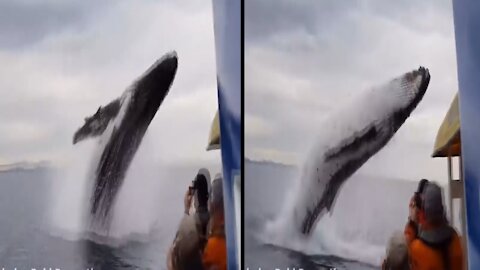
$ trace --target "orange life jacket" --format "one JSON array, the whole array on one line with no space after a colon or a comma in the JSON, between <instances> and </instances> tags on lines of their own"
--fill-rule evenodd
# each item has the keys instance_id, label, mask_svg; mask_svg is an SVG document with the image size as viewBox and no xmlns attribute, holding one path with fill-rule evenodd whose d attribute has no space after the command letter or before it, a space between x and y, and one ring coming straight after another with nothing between
<instances>
[{"instance_id":1,"label":"orange life jacket","mask_svg":"<svg viewBox=\"0 0 480 270\"><path fill-rule=\"evenodd\" d=\"M227 270L227 256L226 243L224 231L224 224L223 220L220 224L212 226L213 227L209 234L209 236L204 250L203 257L203 263L205 270Z\"/></svg>"},{"instance_id":2,"label":"orange life jacket","mask_svg":"<svg viewBox=\"0 0 480 270\"><path fill-rule=\"evenodd\" d=\"M422 223L422 229L418 230L417 234L413 233L418 229L411 227L415 224L408 223L405 230L405 233L407 240L411 270L463 270L463 255L461 242L459 236L453 228L447 225L446 226L434 228ZM436 239L436 235L441 235Z\"/></svg>"}]
</instances>

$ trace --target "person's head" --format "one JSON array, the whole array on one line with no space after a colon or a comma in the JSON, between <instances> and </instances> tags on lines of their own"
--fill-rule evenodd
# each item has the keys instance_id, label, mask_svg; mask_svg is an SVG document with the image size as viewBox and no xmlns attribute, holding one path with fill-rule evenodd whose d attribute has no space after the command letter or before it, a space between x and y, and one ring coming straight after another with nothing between
<instances>
[{"instance_id":1,"label":"person's head","mask_svg":"<svg viewBox=\"0 0 480 270\"><path fill-rule=\"evenodd\" d=\"M224 213L223 200L223 180L221 175L219 174L218 173L212 183L210 197L210 202L209 207L210 211L212 214L212 216L223 217Z\"/></svg>"},{"instance_id":2,"label":"person's head","mask_svg":"<svg viewBox=\"0 0 480 270\"><path fill-rule=\"evenodd\" d=\"M421 179L418 184L417 189L412 198L410 202L410 211L409 215L413 222L418 222L418 218L419 212L422 206L422 195L424 190L426 186L429 182L427 179Z\"/></svg>"},{"instance_id":3,"label":"person's head","mask_svg":"<svg viewBox=\"0 0 480 270\"><path fill-rule=\"evenodd\" d=\"M427 223L433 225L438 225L444 223L446 220L445 211L443 203L443 191L441 187L437 183L433 182L428 182L422 194L421 213Z\"/></svg>"},{"instance_id":4,"label":"person's head","mask_svg":"<svg viewBox=\"0 0 480 270\"><path fill-rule=\"evenodd\" d=\"M194 201L194 205L196 209L202 208L206 209L208 206L209 193L210 185L210 175L208 170L204 168L200 169L196 176L194 181L193 182L193 188L195 191Z\"/></svg>"}]
</instances>

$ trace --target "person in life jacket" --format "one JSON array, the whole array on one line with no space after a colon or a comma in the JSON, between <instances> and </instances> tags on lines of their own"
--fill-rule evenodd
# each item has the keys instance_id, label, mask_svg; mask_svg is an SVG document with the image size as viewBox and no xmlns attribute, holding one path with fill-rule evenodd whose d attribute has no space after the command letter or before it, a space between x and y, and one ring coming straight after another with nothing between
<instances>
[{"instance_id":1,"label":"person in life jacket","mask_svg":"<svg viewBox=\"0 0 480 270\"><path fill-rule=\"evenodd\" d=\"M409 244L415 239L418 234L419 225L418 216L418 207L414 207L421 205L421 195L428 181L427 179L421 179L418 185L417 190L412 197L410 201L409 208L408 226L406 226L405 231L405 235L407 244Z\"/></svg>"},{"instance_id":2,"label":"person in life jacket","mask_svg":"<svg viewBox=\"0 0 480 270\"><path fill-rule=\"evenodd\" d=\"M203 264L205 270L227 270L227 257L225 233L225 225L223 199L223 190L222 177L218 174L212 183L211 196L209 204L209 209L211 217L210 219L208 233L208 239L203 254Z\"/></svg>"},{"instance_id":3,"label":"person in life jacket","mask_svg":"<svg viewBox=\"0 0 480 270\"><path fill-rule=\"evenodd\" d=\"M184 215L180 223L179 228L167 256L167 268L170 270L204 270L203 266L202 255L204 247L207 241L207 228L210 217L208 210L208 205L210 185L210 175L207 169L201 168L186 192L184 199ZM192 199L194 203L195 212L191 213L191 209Z\"/></svg>"},{"instance_id":4,"label":"person in life jacket","mask_svg":"<svg viewBox=\"0 0 480 270\"><path fill-rule=\"evenodd\" d=\"M409 220L405 228L405 237L407 244L410 264L410 268L416 270L441 270L445 269L452 270L463 270L463 253L460 239L457 233L453 227L449 225L445 215L442 190L438 184L430 181L424 181L422 188L417 191L410 202Z\"/></svg>"}]
</instances>

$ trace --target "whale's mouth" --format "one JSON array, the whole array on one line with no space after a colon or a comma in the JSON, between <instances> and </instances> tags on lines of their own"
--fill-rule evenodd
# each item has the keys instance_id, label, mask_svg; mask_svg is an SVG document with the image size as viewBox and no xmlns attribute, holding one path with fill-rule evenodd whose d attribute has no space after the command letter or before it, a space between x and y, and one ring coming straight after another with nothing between
<instances>
[{"instance_id":1,"label":"whale's mouth","mask_svg":"<svg viewBox=\"0 0 480 270\"><path fill-rule=\"evenodd\" d=\"M403 107L393 113L391 122L393 127L396 132L406 120L417 106L424 96L428 87L430 80L430 75L429 70L421 66L419 69L408 73L404 75L404 81L401 85L405 92L410 98L409 102Z\"/></svg>"},{"instance_id":2,"label":"whale's mouth","mask_svg":"<svg viewBox=\"0 0 480 270\"><path fill-rule=\"evenodd\" d=\"M395 133L403 124L422 99L428 87L430 76L428 69L421 67L419 69L406 73L394 80L383 89L380 89L382 95L388 95L388 101L397 99L398 102L391 103L393 107L386 113L377 116L373 122L367 122L356 131L346 130L351 133L338 143L329 148L316 162L322 162L322 167L318 163L308 170L317 170L317 172L303 172L310 182L305 184L314 189L314 185L325 185L321 196L314 203L305 205L303 212L301 206L294 211L300 210L293 216L300 218L299 229L303 235L309 235L322 215L332 210L339 190L343 183L369 159L385 146ZM327 173L318 172L325 168L329 168ZM298 196L316 196L307 194L298 194ZM306 202L314 202L313 200L302 200ZM361 108L368 108L367 104Z\"/></svg>"}]
</instances>

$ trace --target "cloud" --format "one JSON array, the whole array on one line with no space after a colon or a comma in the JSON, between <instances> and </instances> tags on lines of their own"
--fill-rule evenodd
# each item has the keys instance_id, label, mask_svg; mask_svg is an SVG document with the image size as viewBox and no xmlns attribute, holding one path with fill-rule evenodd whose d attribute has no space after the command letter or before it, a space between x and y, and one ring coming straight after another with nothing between
<instances>
[{"instance_id":1,"label":"cloud","mask_svg":"<svg viewBox=\"0 0 480 270\"><path fill-rule=\"evenodd\" d=\"M379 1L296 1L246 0L245 93L246 129L250 126L249 122L254 120L257 131L262 129L261 123L268 123L271 137L246 131L245 145L256 153L267 152L268 158L275 159L275 152L281 153L277 158L283 160L286 152L290 156L302 156L309 148L320 128L323 119L340 104L365 90L422 65L428 67L432 77L429 88L422 102L388 145L369 161L364 171L377 171L380 167L385 175L394 175L407 178L422 177L446 178L446 165L430 157L437 130L457 90L455 47L452 10L451 3L434 1L386 3ZM404 159L407 154L413 158Z\"/></svg>"},{"instance_id":2,"label":"cloud","mask_svg":"<svg viewBox=\"0 0 480 270\"><path fill-rule=\"evenodd\" d=\"M219 161L218 153L207 153L205 149L211 122L217 109L217 98L212 8L210 4L169 1L154 2L150 1L111 1L97 6L93 1L48 1L41 5L28 1L1 3L0 36L0 120L2 124L0 136L0 162L12 162L23 160L50 160L61 163L66 153L73 147L71 142L74 131L82 124L84 117L94 114L99 105L105 105L118 96L138 77L166 52L176 49L179 59L178 72L169 94L154 119L147 133L151 147L157 150L162 159L174 164L186 161ZM163 140L151 139L157 137Z\"/></svg>"}]
</instances>

